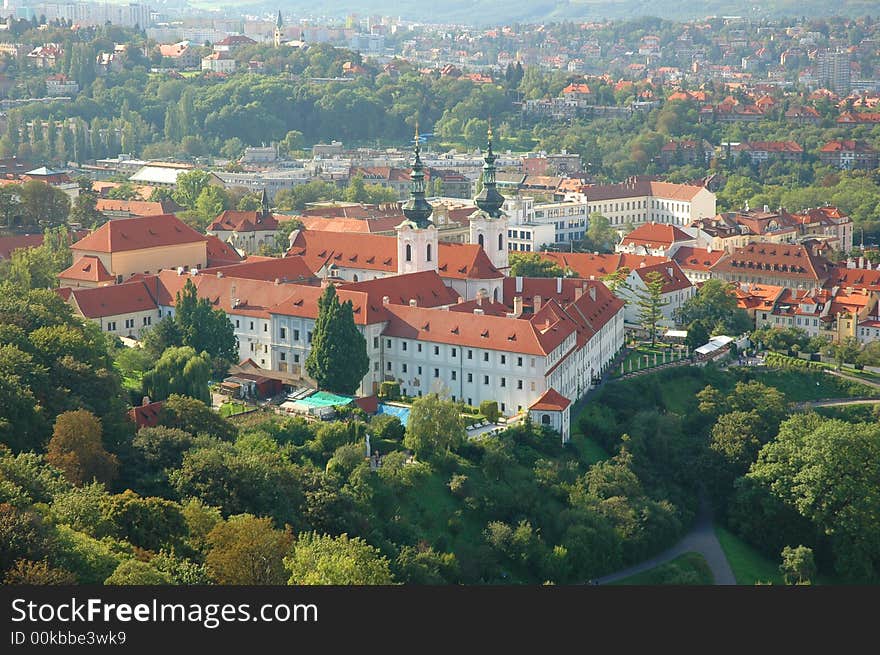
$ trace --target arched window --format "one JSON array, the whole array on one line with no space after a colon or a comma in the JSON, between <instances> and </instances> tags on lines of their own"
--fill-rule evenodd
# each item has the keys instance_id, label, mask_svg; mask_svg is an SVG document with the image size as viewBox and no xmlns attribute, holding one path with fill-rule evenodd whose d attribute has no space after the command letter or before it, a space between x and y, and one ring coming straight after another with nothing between
<instances>
[{"instance_id":1,"label":"arched window","mask_svg":"<svg viewBox=\"0 0 880 655\"><path fill-rule=\"evenodd\" d=\"M432 244L428 243L426 249L426 261L430 262L431 260L432 262Z\"/></svg>"},{"instance_id":2,"label":"arched window","mask_svg":"<svg viewBox=\"0 0 880 655\"><path fill-rule=\"evenodd\" d=\"M484 247L484 239L483 234L479 234L478 237L478 243L480 247Z\"/></svg>"},{"instance_id":3,"label":"arched window","mask_svg":"<svg viewBox=\"0 0 880 655\"><path fill-rule=\"evenodd\" d=\"M355 274L353 276L353 282L358 282L358 276L359 275Z\"/></svg>"},{"instance_id":4,"label":"arched window","mask_svg":"<svg viewBox=\"0 0 880 655\"><path fill-rule=\"evenodd\" d=\"M408 262L412 261L412 249L410 244L406 244L405 255L405 260Z\"/></svg>"},{"instance_id":5,"label":"arched window","mask_svg":"<svg viewBox=\"0 0 880 655\"><path fill-rule=\"evenodd\" d=\"M496 287L493 291L493 298L494 302L498 302L498 290Z\"/></svg>"},{"instance_id":6,"label":"arched window","mask_svg":"<svg viewBox=\"0 0 880 655\"><path fill-rule=\"evenodd\" d=\"M550 425L551 419L550 415L548 414L543 414L542 417L542 424L545 425Z\"/></svg>"},{"instance_id":7,"label":"arched window","mask_svg":"<svg viewBox=\"0 0 880 655\"><path fill-rule=\"evenodd\" d=\"M499 233L498 238L498 250L503 250L503 235Z\"/></svg>"}]
</instances>

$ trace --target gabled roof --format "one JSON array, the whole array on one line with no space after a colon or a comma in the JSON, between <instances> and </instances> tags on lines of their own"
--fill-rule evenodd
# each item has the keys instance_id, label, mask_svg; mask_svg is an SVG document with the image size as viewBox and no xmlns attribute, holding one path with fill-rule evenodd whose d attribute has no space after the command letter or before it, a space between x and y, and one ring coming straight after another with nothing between
<instances>
[{"instance_id":1,"label":"gabled roof","mask_svg":"<svg viewBox=\"0 0 880 655\"><path fill-rule=\"evenodd\" d=\"M96 210L100 212L125 212L135 216L142 216L140 217L170 214L180 209L177 204L169 200L157 201L119 200L107 198L98 198L96 201Z\"/></svg>"},{"instance_id":2,"label":"gabled roof","mask_svg":"<svg viewBox=\"0 0 880 655\"><path fill-rule=\"evenodd\" d=\"M648 266L666 261L665 257L646 255L639 255L624 253L603 254L583 253L539 252L540 256L557 264L566 272L571 271L581 278L586 279L598 279L623 268L633 269L642 266Z\"/></svg>"},{"instance_id":3,"label":"gabled roof","mask_svg":"<svg viewBox=\"0 0 880 655\"><path fill-rule=\"evenodd\" d=\"M199 275L215 275L243 279L261 280L274 282L276 279L282 282L292 282L316 279L315 273L309 268L301 257L255 257L251 256L245 261L224 266L205 268Z\"/></svg>"},{"instance_id":4,"label":"gabled roof","mask_svg":"<svg viewBox=\"0 0 880 655\"><path fill-rule=\"evenodd\" d=\"M339 285L338 290L365 292L372 302L382 303L384 297L388 297L390 303L408 305L414 299L419 307L435 307L455 304L458 300L458 294L443 283L441 278L434 270L386 277Z\"/></svg>"},{"instance_id":5,"label":"gabled roof","mask_svg":"<svg viewBox=\"0 0 880 655\"><path fill-rule=\"evenodd\" d=\"M249 211L225 210L208 226L207 230L212 232L221 231L246 232L259 231L272 231L278 229L278 220L272 213L265 214L261 211Z\"/></svg>"},{"instance_id":6,"label":"gabled roof","mask_svg":"<svg viewBox=\"0 0 880 655\"><path fill-rule=\"evenodd\" d=\"M206 245L207 267L216 267L238 263L242 261L242 257L236 250L213 235L206 235Z\"/></svg>"},{"instance_id":7,"label":"gabled roof","mask_svg":"<svg viewBox=\"0 0 880 655\"><path fill-rule=\"evenodd\" d=\"M633 230L623 238L621 245L632 245L653 248L661 247L668 248L674 243L680 241L691 241L695 238L674 225L650 222L643 224Z\"/></svg>"},{"instance_id":8,"label":"gabled roof","mask_svg":"<svg viewBox=\"0 0 880 655\"><path fill-rule=\"evenodd\" d=\"M150 403L132 408L128 413L129 417L136 425L138 429L146 427L156 427L159 422L159 417L164 401L156 401Z\"/></svg>"},{"instance_id":9,"label":"gabled roof","mask_svg":"<svg viewBox=\"0 0 880 655\"><path fill-rule=\"evenodd\" d=\"M671 258L680 266L681 270L700 271L707 272L724 254L724 250L712 250L690 246L680 246Z\"/></svg>"},{"instance_id":10,"label":"gabled roof","mask_svg":"<svg viewBox=\"0 0 880 655\"><path fill-rule=\"evenodd\" d=\"M112 282L115 278L106 269L100 259L94 256L81 256L73 264L58 275L59 279L70 280L85 281L98 283L103 282Z\"/></svg>"},{"instance_id":11,"label":"gabled roof","mask_svg":"<svg viewBox=\"0 0 880 655\"><path fill-rule=\"evenodd\" d=\"M406 219L401 212L399 216L372 219L342 218L311 216L302 215L299 219L306 230L351 233L366 233L393 232L396 226Z\"/></svg>"},{"instance_id":12,"label":"gabled roof","mask_svg":"<svg viewBox=\"0 0 880 655\"><path fill-rule=\"evenodd\" d=\"M672 261L667 261L662 263L633 269L632 273L636 274L643 282L647 283L647 277L652 273L656 273L660 275L663 281L662 293L668 293L692 287L692 283L685 275L676 262Z\"/></svg>"},{"instance_id":13,"label":"gabled roof","mask_svg":"<svg viewBox=\"0 0 880 655\"><path fill-rule=\"evenodd\" d=\"M339 268L353 268L382 271L397 274L397 238L390 236L356 233L348 234L343 240L336 233L328 232L301 230L295 238L287 255L301 255L312 270L319 271L323 267L333 265ZM439 242L437 255L438 271L442 278L469 279L498 279L503 277L479 245Z\"/></svg>"},{"instance_id":14,"label":"gabled roof","mask_svg":"<svg viewBox=\"0 0 880 655\"><path fill-rule=\"evenodd\" d=\"M206 241L204 236L185 224L172 214L111 220L71 246L73 251L120 252Z\"/></svg>"},{"instance_id":15,"label":"gabled roof","mask_svg":"<svg viewBox=\"0 0 880 655\"><path fill-rule=\"evenodd\" d=\"M576 330L576 325L552 299L539 313L529 318L511 318L389 304L385 306L389 322L382 335L453 345L544 356L551 352Z\"/></svg>"},{"instance_id":16,"label":"gabled roof","mask_svg":"<svg viewBox=\"0 0 880 655\"><path fill-rule=\"evenodd\" d=\"M758 242L734 249L732 253L727 253L711 267L711 271L732 274L751 273L768 277L779 277L787 279L798 279L819 284L827 279L834 269L826 259L812 254L803 245L789 244L779 244Z\"/></svg>"},{"instance_id":17,"label":"gabled roof","mask_svg":"<svg viewBox=\"0 0 880 655\"><path fill-rule=\"evenodd\" d=\"M124 284L92 288L72 289L70 293L70 301L77 306L84 317L92 319L115 316L157 309L157 304L144 281L137 281Z\"/></svg>"},{"instance_id":18,"label":"gabled roof","mask_svg":"<svg viewBox=\"0 0 880 655\"><path fill-rule=\"evenodd\" d=\"M545 411L564 411L572 402L551 387L546 390L543 395L529 407L530 410Z\"/></svg>"},{"instance_id":19,"label":"gabled roof","mask_svg":"<svg viewBox=\"0 0 880 655\"><path fill-rule=\"evenodd\" d=\"M9 259L13 251L18 249L38 247L43 244L44 238L44 234L36 234L32 235L26 235L8 236L0 237L0 260Z\"/></svg>"},{"instance_id":20,"label":"gabled roof","mask_svg":"<svg viewBox=\"0 0 880 655\"><path fill-rule=\"evenodd\" d=\"M851 152L865 154L875 154L877 151L867 143L855 140L833 140L828 142L820 148L820 153Z\"/></svg>"}]
</instances>

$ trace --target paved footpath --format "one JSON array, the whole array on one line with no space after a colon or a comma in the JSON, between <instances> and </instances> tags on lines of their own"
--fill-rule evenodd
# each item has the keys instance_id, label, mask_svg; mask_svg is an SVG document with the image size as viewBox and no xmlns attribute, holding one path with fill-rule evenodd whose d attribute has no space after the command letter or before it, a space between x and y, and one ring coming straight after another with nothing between
<instances>
[{"instance_id":1,"label":"paved footpath","mask_svg":"<svg viewBox=\"0 0 880 655\"><path fill-rule=\"evenodd\" d=\"M715 585L733 585L737 584L732 570L715 533L713 526L711 509L708 502L704 500L701 504L696 523L691 531L687 534L675 545L654 557L641 563L597 579L598 584L605 584L619 580L653 568L672 560L681 555L688 552L697 552L705 558L712 572Z\"/></svg>"}]
</instances>

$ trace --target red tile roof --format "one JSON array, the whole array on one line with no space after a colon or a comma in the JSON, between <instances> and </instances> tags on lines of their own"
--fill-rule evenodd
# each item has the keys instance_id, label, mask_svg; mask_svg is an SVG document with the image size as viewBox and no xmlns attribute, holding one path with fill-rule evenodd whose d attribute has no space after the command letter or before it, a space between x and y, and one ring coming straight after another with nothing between
<instances>
[{"instance_id":1,"label":"red tile roof","mask_svg":"<svg viewBox=\"0 0 880 655\"><path fill-rule=\"evenodd\" d=\"M670 247L674 243L680 241L690 241L695 238L673 225L650 222L639 226L626 235L622 240L621 245L627 245L644 246L650 248L654 248L662 246L666 248Z\"/></svg>"},{"instance_id":2,"label":"red tile roof","mask_svg":"<svg viewBox=\"0 0 880 655\"><path fill-rule=\"evenodd\" d=\"M382 335L455 345L544 356L551 352L576 330L576 325L552 299L539 313L527 318L510 318L459 312L454 312L401 305L386 305L389 322Z\"/></svg>"},{"instance_id":3,"label":"red tile roof","mask_svg":"<svg viewBox=\"0 0 880 655\"><path fill-rule=\"evenodd\" d=\"M107 198L98 198L96 202L96 210L100 212L124 212L134 216L142 216L140 217L168 214L179 211L180 207L175 203L171 201L160 201L156 202L132 200L119 200Z\"/></svg>"},{"instance_id":4,"label":"red tile roof","mask_svg":"<svg viewBox=\"0 0 880 655\"><path fill-rule=\"evenodd\" d=\"M269 281L273 282L277 279L283 282L292 282L304 280L316 279L315 273L307 266L303 258L294 256L286 257L252 257L242 262L229 265L206 268L199 274L204 275L219 275L228 277Z\"/></svg>"},{"instance_id":5,"label":"red tile roof","mask_svg":"<svg viewBox=\"0 0 880 655\"><path fill-rule=\"evenodd\" d=\"M680 246L671 258L684 270L702 271L708 272L712 265L716 263L724 254L724 250L711 250L689 246Z\"/></svg>"},{"instance_id":6,"label":"red tile roof","mask_svg":"<svg viewBox=\"0 0 880 655\"><path fill-rule=\"evenodd\" d=\"M244 232L261 231L272 231L278 229L278 219L272 214L265 214L261 211L250 211L224 210L206 229L211 232L224 231Z\"/></svg>"},{"instance_id":7,"label":"red tile roof","mask_svg":"<svg viewBox=\"0 0 880 655\"><path fill-rule=\"evenodd\" d=\"M138 428L151 427L156 427L159 422L160 411L165 401L155 401L147 404L132 408L128 413L130 419L135 423Z\"/></svg>"},{"instance_id":8,"label":"red tile roof","mask_svg":"<svg viewBox=\"0 0 880 655\"><path fill-rule=\"evenodd\" d=\"M647 266L667 261L665 257L622 253L607 254L540 252L540 256L557 264L567 272L571 271L581 278L588 279L592 278L598 279L623 268L633 269L642 266Z\"/></svg>"},{"instance_id":9,"label":"red tile roof","mask_svg":"<svg viewBox=\"0 0 880 655\"><path fill-rule=\"evenodd\" d=\"M25 235L0 237L0 260L10 258L13 251L22 248L27 248L38 247L42 245L44 238L44 234L36 234L32 235Z\"/></svg>"},{"instance_id":10,"label":"red tile roof","mask_svg":"<svg viewBox=\"0 0 880 655\"><path fill-rule=\"evenodd\" d=\"M443 283L441 278L435 271L425 271L409 274L397 275L352 283L346 283L339 285L338 290L356 291L366 293L372 302L381 304L384 297L388 297L390 303L410 305L411 300L415 300L419 307L435 307L455 304L458 300L458 294Z\"/></svg>"},{"instance_id":11,"label":"red tile roof","mask_svg":"<svg viewBox=\"0 0 880 655\"><path fill-rule=\"evenodd\" d=\"M659 273L663 280L662 294L668 293L692 287L693 285L675 261L667 261L662 263L650 266L640 267L632 270L644 281L647 282L647 276L652 273Z\"/></svg>"},{"instance_id":12,"label":"red tile roof","mask_svg":"<svg viewBox=\"0 0 880 655\"><path fill-rule=\"evenodd\" d=\"M833 270L831 263L821 257L813 255L804 246L793 244L778 244L758 242L734 249L733 253L727 253L711 267L711 271L732 274L751 273L768 277L778 277L788 279L798 279L820 284L826 280Z\"/></svg>"},{"instance_id":13,"label":"red tile roof","mask_svg":"<svg viewBox=\"0 0 880 655\"><path fill-rule=\"evenodd\" d=\"M299 219L306 230L353 233L366 233L393 232L396 226L406 219L401 213L399 216L386 217L367 220L362 219L309 216L302 215Z\"/></svg>"},{"instance_id":14,"label":"red tile roof","mask_svg":"<svg viewBox=\"0 0 880 655\"><path fill-rule=\"evenodd\" d=\"M102 252L118 252L206 241L204 236L185 224L172 214L153 216L111 220L71 246L72 250Z\"/></svg>"},{"instance_id":15,"label":"red tile roof","mask_svg":"<svg viewBox=\"0 0 880 655\"><path fill-rule=\"evenodd\" d=\"M206 235L206 262L208 267L215 267L238 263L242 261L242 257L236 250L213 235Z\"/></svg>"},{"instance_id":16,"label":"red tile roof","mask_svg":"<svg viewBox=\"0 0 880 655\"><path fill-rule=\"evenodd\" d=\"M864 153L868 154L878 152L868 144L861 141L851 140L834 140L828 142L820 148L820 153L850 152L859 153Z\"/></svg>"},{"instance_id":17,"label":"red tile roof","mask_svg":"<svg viewBox=\"0 0 880 655\"><path fill-rule=\"evenodd\" d=\"M545 411L564 411L572 402L563 396L551 387L537 400L529 407L530 410Z\"/></svg>"},{"instance_id":18,"label":"red tile roof","mask_svg":"<svg viewBox=\"0 0 880 655\"><path fill-rule=\"evenodd\" d=\"M301 230L296 237L287 255L301 255L312 270L318 271L323 267L333 265L340 268L357 268L397 274L397 238L391 236L351 233L344 240L334 233ZM481 247L477 245L440 242L438 246L438 271L441 277L460 279L499 279L504 275L495 268Z\"/></svg>"},{"instance_id":19,"label":"red tile roof","mask_svg":"<svg viewBox=\"0 0 880 655\"><path fill-rule=\"evenodd\" d=\"M81 256L70 267L59 273L58 278L66 280L85 281L98 283L103 282L112 282L116 279L106 269L102 262L96 256Z\"/></svg>"},{"instance_id":20,"label":"red tile roof","mask_svg":"<svg viewBox=\"0 0 880 655\"><path fill-rule=\"evenodd\" d=\"M143 280L119 285L115 285L93 288L73 289L70 293L70 299L79 309L83 316L91 319L121 315L157 309L156 301L149 291L147 284Z\"/></svg>"}]
</instances>

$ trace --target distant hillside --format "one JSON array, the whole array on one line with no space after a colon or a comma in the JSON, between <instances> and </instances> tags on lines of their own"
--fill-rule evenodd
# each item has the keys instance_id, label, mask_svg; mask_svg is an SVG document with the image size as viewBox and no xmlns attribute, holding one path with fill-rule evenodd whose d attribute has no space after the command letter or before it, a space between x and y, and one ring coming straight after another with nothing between
<instances>
[{"instance_id":1,"label":"distant hillside","mask_svg":"<svg viewBox=\"0 0 880 655\"><path fill-rule=\"evenodd\" d=\"M838 0L832 3L824 0L705 0L698 2L691 0L449 0L433 3L414 2L402 3L396 0L325 0L316 11L316 3L305 0L278 0L274 3L260 0L221 0L209 4L214 7L247 6L252 9L280 10L294 14L311 15L320 14L340 16L351 14L399 16L406 19L433 22L453 22L475 24L492 24L557 20L613 18L617 19L641 16L661 16L668 19L688 19L716 15L732 15L759 18L842 15L850 16L873 15L879 14L877 0ZM206 6L205 0L190 0L193 5Z\"/></svg>"}]
</instances>

